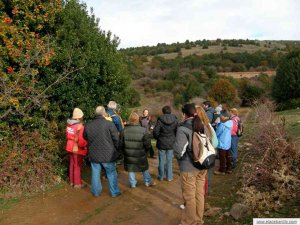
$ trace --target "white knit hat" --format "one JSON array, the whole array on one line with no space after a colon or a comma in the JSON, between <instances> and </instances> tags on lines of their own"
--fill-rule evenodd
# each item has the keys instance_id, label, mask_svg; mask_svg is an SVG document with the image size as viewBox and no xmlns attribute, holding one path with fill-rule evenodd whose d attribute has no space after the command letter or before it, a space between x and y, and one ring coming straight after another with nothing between
<instances>
[{"instance_id":1,"label":"white knit hat","mask_svg":"<svg viewBox=\"0 0 300 225\"><path fill-rule=\"evenodd\" d=\"M111 109L116 110L117 106L117 103L114 101L109 101L108 105L106 106Z\"/></svg>"},{"instance_id":2,"label":"white knit hat","mask_svg":"<svg viewBox=\"0 0 300 225\"><path fill-rule=\"evenodd\" d=\"M72 118L74 119L78 119L82 118L84 114L83 114L82 110L78 108L74 108Z\"/></svg>"}]
</instances>

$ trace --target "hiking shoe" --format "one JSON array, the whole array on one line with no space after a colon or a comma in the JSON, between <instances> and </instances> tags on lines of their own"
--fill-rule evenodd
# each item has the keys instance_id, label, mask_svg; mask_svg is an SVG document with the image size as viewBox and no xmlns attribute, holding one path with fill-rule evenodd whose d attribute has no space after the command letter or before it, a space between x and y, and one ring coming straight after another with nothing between
<instances>
[{"instance_id":1,"label":"hiking shoe","mask_svg":"<svg viewBox=\"0 0 300 225\"><path fill-rule=\"evenodd\" d=\"M145 186L148 187L156 186L156 184L153 180L151 183L146 183Z\"/></svg>"},{"instance_id":2,"label":"hiking shoe","mask_svg":"<svg viewBox=\"0 0 300 225\"><path fill-rule=\"evenodd\" d=\"M130 188L136 188L136 185L130 185Z\"/></svg>"},{"instance_id":3,"label":"hiking shoe","mask_svg":"<svg viewBox=\"0 0 300 225\"><path fill-rule=\"evenodd\" d=\"M169 179L166 181L170 182L174 180L173 179Z\"/></svg>"},{"instance_id":4,"label":"hiking shoe","mask_svg":"<svg viewBox=\"0 0 300 225\"><path fill-rule=\"evenodd\" d=\"M77 189L81 189L87 187L87 185L83 183L83 184L78 185L74 185L74 188Z\"/></svg>"},{"instance_id":5,"label":"hiking shoe","mask_svg":"<svg viewBox=\"0 0 300 225\"><path fill-rule=\"evenodd\" d=\"M183 210L184 208L185 210L185 205L183 204L182 204L178 207Z\"/></svg>"},{"instance_id":6,"label":"hiking shoe","mask_svg":"<svg viewBox=\"0 0 300 225\"><path fill-rule=\"evenodd\" d=\"M214 174L217 175L225 175L225 172L215 171L214 170Z\"/></svg>"},{"instance_id":7,"label":"hiking shoe","mask_svg":"<svg viewBox=\"0 0 300 225\"><path fill-rule=\"evenodd\" d=\"M120 191L119 193L118 193L115 195L111 197L115 198L121 195Z\"/></svg>"}]
</instances>

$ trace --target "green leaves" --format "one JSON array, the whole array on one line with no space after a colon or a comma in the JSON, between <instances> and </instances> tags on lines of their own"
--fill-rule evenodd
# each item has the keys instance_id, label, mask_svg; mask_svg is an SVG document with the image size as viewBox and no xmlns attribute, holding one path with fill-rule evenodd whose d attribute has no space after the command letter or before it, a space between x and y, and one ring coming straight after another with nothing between
<instances>
[{"instance_id":1,"label":"green leaves","mask_svg":"<svg viewBox=\"0 0 300 225\"><path fill-rule=\"evenodd\" d=\"M293 99L300 98L300 51L293 51L295 52L291 52L284 58L283 58L278 67L277 72L277 73L274 79L272 93L273 97L278 101L276 102L284 102Z\"/></svg>"}]
</instances>

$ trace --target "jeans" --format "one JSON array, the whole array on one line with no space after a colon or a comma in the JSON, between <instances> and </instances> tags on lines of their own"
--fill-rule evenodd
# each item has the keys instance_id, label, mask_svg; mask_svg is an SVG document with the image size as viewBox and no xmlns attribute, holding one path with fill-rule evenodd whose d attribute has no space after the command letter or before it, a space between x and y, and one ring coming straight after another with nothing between
<instances>
[{"instance_id":1,"label":"jeans","mask_svg":"<svg viewBox=\"0 0 300 225\"><path fill-rule=\"evenodd\" d=\"M182 213L181 220L181 224L184 225L198 224L201 225L203 224L204 202L204 193L205 195L204 187L207 170L199 170L199 172L195 171L196 172L181 172L181 184L183 199L185 204L185 208Z\"/></svg>"},{"instance_id":2,"label":"jeans","mask_svg":"<svg viewBox=\"0 0 300 225\"><path fill-rule=\"evenodd\" d=\"M116 197L120 194L120 190L118 185L116 168L116 164L115 162L107 163L99 163L91 162L92 178L92 184L91 191L94 196L98 196L100 195L102 191L102 187L100 177L102 166L105 170L107 175L109 187L112 197Z\"/></svg>"},{"instance_id":3,"label":"jeans","mask_svg":"<svg viewBox=\"0 0 300 225\"><path fill-rule=\"evenodd\" d=\"M232 136L231 143L231 149L230 149L232 160L232 167L235 168L236 166L237 157L238 153L238 141L239 137L237 136Z\"/></svg>"},{"instance_id":4,"label":"jeans","mask_svg":"<svg viewBox=\"0 0 300 225\"><path fill-rule=\"evenodd\" d=\"M152 180L151 176L149 172L149 170L145 170L143 173L142 171L143 175L144 183L146 186L151 184ZM137 182L135 176L135 172L128 172L128 177L130 186L132 187L136 187Z\"/></svg>"},{"instance_id":5,"label":"jeans","mask_svg":"<svg viewBox=\"0 0 300 225\"><path fill-rule=\"evenodd\" d=\"M159 180L163 180L165 176L165 169L166 171L166 175L168 180L172 180L173 178L172 166L173 150L162 150L160 149L158 150L159 154L159 159L158 174L158 178Z\"/></svg>"}]
</instances>

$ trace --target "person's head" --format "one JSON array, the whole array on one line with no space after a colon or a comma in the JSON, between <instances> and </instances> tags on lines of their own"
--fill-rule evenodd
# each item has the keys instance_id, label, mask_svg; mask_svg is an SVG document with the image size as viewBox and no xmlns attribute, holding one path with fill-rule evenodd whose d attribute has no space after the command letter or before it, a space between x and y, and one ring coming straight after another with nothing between
<instances>
[{"instance_id":1,"label":"person's head","mask_svg":"<svg viewBox=\"0 0 300 225\"><path fill-rule=\"evenodd\" d=\"M101 116L105 117L106 113L105 108L102 106L98 106L95 111L96 116Z\"/></svg>"},{"instance_id":2,"label":"person's head","mask_svg":"<svg viewBox=\"0 0 300 225\"><path fill-rule=\"evenodd\" d=\"M196 106L196 111L198 116L202 122L205 126L209 126L208 123L209 125L209 120L205 111L203 108L204 107L198 106Z\"/></svg>"},{"instance_id":3,"label":"person's head","mask_svg":"<svg viewBox=\"0 0 300 225\"><path fill-rule=\"evenodd\" d=\"M150 114L149 113L148 109L144 109L143 112L143 116L146 117Z\"/></svg>"},{"instance_id":4,"label":"person's head","mask_svg":"<svg viewBox=\"0 0 300 225\"><path fill-rule=\"evenodd\" d=\"M136 112L132 112L129 117L128 122L132 124L139 124L139 116Z\"/></svg>"},{"instance_id":5,"label":"person's head","mask_svg":"<svg viewBox=\"0 0 300 225\"><path fill-rule=\"evenodd\" d=\"M77 108L74 108L72 116L72 119L77 120L82 120L84 115L81 109Z\"/></svg>"},{"instance_id":6,"label":"person's head","mask_svg":"<svg viewBox=\"0 0 300 225\"><path fill-rule=\"evenodd\" d=\"M204 101L202 104L205 109L211 107L211 105L210 101Z\"/></svg>"},{"instance_id":7,"label":"person's head","mask_svg":"<svg viewBox=\"0 0 300 225\"><path fill-rule=\"evenodd\" d=\"M234 115L234 116L238 116L238 110L235 108L231 108L230 111L230 113Z\"/></svg>"},{"instance_id":8,"label":"person's head","mask_svg":"<svg viewBox=\"0 0 300 225\"><path fill-rule=\"evenodd\" d=\"M117 103L114 101L109 101L108 105L106 106L109 108L113 110L116 110L117 108Z\"/></svg>"},{"instance_id":9,"label":"person's head","mask_svg":"<svg viewBox=\"0 0 300 225\"><path fill-rule=\"evenodd\" d=\"M163 107L162 110L163 114L171 114L171 107L167 105Z\"/></svg>"},{"instance_id":10,"label":"person's head","mask_svg":"<svg viewBox=\"0 0 300 225\"><path fill-rule=\"evenodd\" d=\"M229 116L226 110L222 110L220 114L220 120L223 122L227 121L229 118Z\"/></svg>"},{"instance_id":11,"label":"person's head","mask_svg":"<svg viewBox=\"0 0 300 225\"><path fill-rule=\"evenodd\" d=\"M195 116L196 112L195 104L191 103L189 103L185 104L182 108L182 112L186 118L193 117Z\"/></svg>"}]
</instances>

